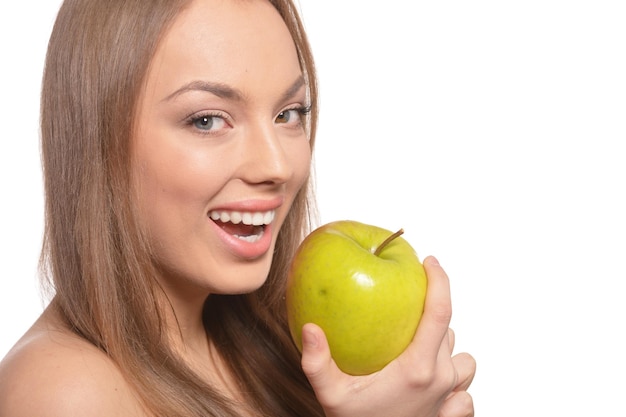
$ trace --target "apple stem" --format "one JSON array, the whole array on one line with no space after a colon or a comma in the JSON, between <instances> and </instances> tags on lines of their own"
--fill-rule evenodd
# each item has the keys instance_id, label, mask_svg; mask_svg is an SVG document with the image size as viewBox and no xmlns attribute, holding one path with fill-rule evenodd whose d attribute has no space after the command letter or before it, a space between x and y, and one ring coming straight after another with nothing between
<instances>
[{"instance_id":1,"label":"apple stem","mask_svg":"<svg viewBox=\"0 0 626 417\"><path fill-rule=\"evenodd\" d=\"M392 241L403 234L405 230L401 229L391 235L380 244L376 249L374 253L374 255L379 256L383 249Z\"/></svg>"}]
</instances>

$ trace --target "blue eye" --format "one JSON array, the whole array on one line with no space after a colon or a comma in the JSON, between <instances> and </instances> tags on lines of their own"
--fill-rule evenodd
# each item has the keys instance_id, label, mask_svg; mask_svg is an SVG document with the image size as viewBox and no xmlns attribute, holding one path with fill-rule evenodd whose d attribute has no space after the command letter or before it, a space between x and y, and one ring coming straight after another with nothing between
<instances>
[{"instance_id":1,"label":"blue eye","mask_svg":"<svg viewBox=\"0 0 626 417\"><path fill-rule=\"evenodd\" d=\"M196 128L203 131L212 131L221 129L225 126L226 122L222 117L211 115L202 115L191 119L191 124Z\"/></svg>"}]
</instances>

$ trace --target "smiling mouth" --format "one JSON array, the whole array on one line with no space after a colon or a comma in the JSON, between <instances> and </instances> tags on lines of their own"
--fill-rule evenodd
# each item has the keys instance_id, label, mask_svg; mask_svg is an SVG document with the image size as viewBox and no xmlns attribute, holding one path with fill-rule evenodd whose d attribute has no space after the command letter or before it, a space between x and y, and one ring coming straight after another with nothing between
<instances>
[{"instance_id":1,"label":"smiling mouth","mask_svg":"<svg viewBox=\"0 0 626 417\"><path fill-rule=\"evenodd\" d=\"M253 243L261 239L265 231L266 226L273 222L275 215L275 210L260 212L249 212L221 210L209 211L209 217L221 228L226 232L242 240Z\"/></svg>"}]
</instances>

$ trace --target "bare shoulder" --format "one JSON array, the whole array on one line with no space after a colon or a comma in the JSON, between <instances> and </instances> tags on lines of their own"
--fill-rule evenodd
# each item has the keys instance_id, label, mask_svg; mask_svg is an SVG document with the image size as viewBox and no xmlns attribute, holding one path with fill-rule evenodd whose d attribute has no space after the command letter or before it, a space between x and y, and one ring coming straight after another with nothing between
<instances>
[{"instance_id":1,"label":"bare shoulder","mask_svg":"<svg viewBox=\"0 0 626 417\"><path fill-rule=\"evenodd\" d=\"M0 416L7 417L29 415L47 417L78 415L88 417L111 416L143 416L139 402L115 364L102 352L87 342L59 327L54 325L45 314L22 338L0 363Z\"/></svg>"}]
</instances>

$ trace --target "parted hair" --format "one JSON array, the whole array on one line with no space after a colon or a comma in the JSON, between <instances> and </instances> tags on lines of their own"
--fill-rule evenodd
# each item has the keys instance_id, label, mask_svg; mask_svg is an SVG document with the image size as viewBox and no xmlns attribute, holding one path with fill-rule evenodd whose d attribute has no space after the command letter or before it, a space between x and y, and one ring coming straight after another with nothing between
<instances>
[{"instance_id":1,"label":"parted hair","mask_svg":"<svg viewBox=\"0 0 626 417\"><path fill-rule=\"evenodd\" d=\"M41 144L45 191L45 229L40 268L52 293L51 307L57 310L69 329L101 350L116 363L149 413L155 416L237 416L240 405L234 404L201 378L177 356L168 339L163 310L167 305L165 296L155 277L157 272L136 211L132 189L130 145L138 99L150 62L160 41L172 22L191 0L65 0L58 13L49 42L42 85L41 106ZM271 269L264 285L254 293L242 295L211 295L205 304L204 319L207 334L227 363L255 413L266 416L323 416L322 411L300 366L300 356L290 339L284 308L284 286L289 263L296 247L312 225L312 187L310 181L298 194L278 237ZM317 118L317 83L311 50L297 10L291 0L269 0L282 17L292 35L307 84L312 110L307 121L307 131L313 148Z\"/></svg>"}]
</instances>

